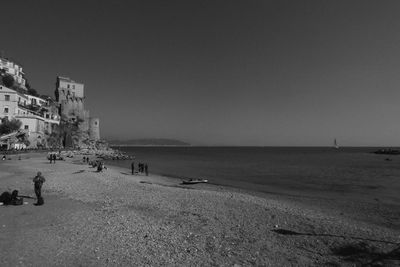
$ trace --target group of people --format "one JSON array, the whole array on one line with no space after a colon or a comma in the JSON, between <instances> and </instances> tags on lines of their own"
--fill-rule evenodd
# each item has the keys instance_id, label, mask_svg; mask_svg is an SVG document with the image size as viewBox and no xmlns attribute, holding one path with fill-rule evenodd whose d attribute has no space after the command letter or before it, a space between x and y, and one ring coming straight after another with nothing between
<instances>
[{"instance_id":1,"label":"group of people","mask_svg":"<svg viewBox=\"0 0 400 267\"><path fill-rule=\"evenodd\" d=\"M54 164L55 163L57 159L57 156L54 152L53 154L49 154L48 159L49 157L50 163L50 164L53 163Z\"/></svg>"},{"instance_id":2,"label":"group of people","mask_svg":"<svg viewBox=\"0 0 400 267\"><path fill-rule=\"evenodd\" d=\"M148 177L148 165L147 163L143 164L145 163L138 163L138 173L142 173L144 172ZM133 161L131 164L131 166L132 176L135 172L135 165Z\"/></svg>"},{"instance_id":3,"label":"group of people","mask_svg":"<svg viewBox=\"0 0 400 267\"><path fill-rule=\"evenodd\" d=\"M13 190L12 193L8 192L9 191L3 192L0 196L0 202L4 205L23 205L23 197L32 198L28 196L20 196L18 190ZM41 192L42 187L44 182L46 181L41 172L37 172L37 175L33 178L34 190L36 196L37 202L33 205L39 206L44 204L44 201Z\"/></svg>"},{"instance_id":4,"label":"group of people","mask_svg":"<svg viewBox=\"0 0 400 267\"><path fill-rule=\"evenodd\" d=\"M99 172L101 172L105 169L107 169L107 168L104 163L105 162L97 160L95 161L89 161L89 157L87 157L86 160L86 162L88 162L90 166L94 167L92 168L97 168L98 173Z\"/></svg>"}]
</instances>

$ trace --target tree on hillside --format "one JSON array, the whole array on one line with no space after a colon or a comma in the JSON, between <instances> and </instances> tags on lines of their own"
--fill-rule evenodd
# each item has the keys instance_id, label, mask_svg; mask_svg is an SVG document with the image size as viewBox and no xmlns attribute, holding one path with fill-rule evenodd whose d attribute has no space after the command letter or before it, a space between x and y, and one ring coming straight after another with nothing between
<instances>
[{"instance_id":1,"label":"tree on hillside","mask_svg":"<svg viewBox=\"0 0 400 267\"><path fill-rule=\"evenodd\" d=\"M25 82L25 86L27 90L31 89L30 83L27 81Z\"/></svg>"},{"instance_id":2,"label":"tree on hillside","mask_svg":"<svg viewBox=\"0 0 400 267\"><path fill-rule=\"evenodd\" d=\"M34 96L38 97L39 95L36 90L36 89L30 87L27 92L28 94Z\"/></svg>"},{"instance_id":3,"label":"tree on hillside","mask_svg":"<svg viewBox=\"0 0 400 267\"><path fill-rule=\"evenodd\" d=\"M2 77L2 82L6 87L11 88L14 86L15 82L14 78L12 78L14 77L8 74L7 74Z\"/></svg>"},{"instance_id":4,"label":"tree on hillside","mask_svg":"<svg viewBox=\"0 0 400 267\"><path fill-rule=\"evenodd\" d=\"M3 118L1 123L0 126L0 135L8 134L19 130L22 125L22 122L16 119L12 119L10 122L7 118Z\"/></svg>"}]
</instances>

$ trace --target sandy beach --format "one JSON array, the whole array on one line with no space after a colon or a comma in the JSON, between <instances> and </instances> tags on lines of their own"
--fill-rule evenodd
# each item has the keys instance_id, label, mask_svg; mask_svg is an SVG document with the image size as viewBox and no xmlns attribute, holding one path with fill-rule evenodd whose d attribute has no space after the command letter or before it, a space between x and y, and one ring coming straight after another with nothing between
<instances>
[{"instance_id":1,"label":"sandy beach","mask_svg":"<svg viewBox=\"0 0 400 267\"><path fill-rule=\"evenodd\" d=\"M43 189L45 206L34 206L35 199L24 199L29 203L21 206L0 206L0 264L15 266L252 266L350 266L356 265L385 266L398 266L400 262L400 231L396 228L374 222L362 221L310 205L306 202L289 200L273 194L256 194L215 185L201 185L181 186L175 180L153 175L131 175L126 169L111 167L101 173L81 162L81 156L51 164L45 158L45 154L23 154L21 160L14 156L9 160L0 162L0 192L18 189L21 195L34 196L32 180L37 171L41 171L46 179ZM354 212L364 207L354 207ZM345 212L351 212L351 207Z\"/></svg>"}]
</instances>

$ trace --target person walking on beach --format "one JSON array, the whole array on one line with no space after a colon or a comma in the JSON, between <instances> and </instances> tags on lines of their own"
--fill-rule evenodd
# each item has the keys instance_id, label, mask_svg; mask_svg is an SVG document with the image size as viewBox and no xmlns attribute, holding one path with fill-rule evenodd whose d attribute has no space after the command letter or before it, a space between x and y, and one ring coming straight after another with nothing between
<instances>
[{"instance_id":1,"label":"person walking on beach","mask_svg":"<svg viewBox=\"0 0 400 267\"><path fill-rule=\"evenodd\" d=\"M134 162L132 162L131 165L131 172L133 176L134 174Z\"/></svg>"},{"instance_id":2,"label":"person walking on beach","mask_svg":"<svg viewBox=\"0 0 400 267\"><path fill-rule=\"evenodd\" d=\"M148 166L147 162L144 166L144 170L147 177L148 175Z\"/></svg>"},{"instance_id":3,"label":"person walking on beach","mask_svg":"<svg viewBox=\"0 0 400 267\"><path fill-rule=\"evenodd\" d=\"M49 155L50 165L52 162L53 158L53 154L51 154Z\"/></svg>"},{"instance_id":4,"label":"person walking on beach","mask_svg":"<svg viewBox=\"0 0 400 267\"><path fill-rule=\"evenodd\" d=\"M42 186L45 181L45 178L43 177L41 172L39 171L35 177L33 179L34 185L34 189L37 199L37 203L34 205L43 205L43 199L41 195L41 190Z\"/></svg>"},{"instance_id":5,"label":"person walking on beach","mask_svg":"<svg viewBox=\"0 0 400 267\"><path fill-rule=\"evenodd\" d=\"M55 154L53 154L53 163L55 164L57 159L57 155Z\"/></svg>"},{"instance_id":6,"label":"person walking on beach","mask_svg":"<svg viewBox=\"0 0 400 267\"><path fill-rule=\"evenodd\" d=\"M139 163L139 172L142 173L143 173L143 163Z\"/></svg>"}]
</instances>

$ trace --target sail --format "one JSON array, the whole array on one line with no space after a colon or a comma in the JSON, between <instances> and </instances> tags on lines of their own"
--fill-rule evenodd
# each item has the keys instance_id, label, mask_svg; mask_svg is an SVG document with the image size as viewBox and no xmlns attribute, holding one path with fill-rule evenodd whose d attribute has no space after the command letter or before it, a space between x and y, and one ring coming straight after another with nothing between
<instances>
[{"instance_id":1,"label":"sail","mask_svg":"<svg viewBox=\"0 0 400 267\"><path fill-rule=\"evenodd\" d=\"M336 139L334 139L334 148L338 149L339 147L339 146Z\"/></svg>"}]
</instances>

